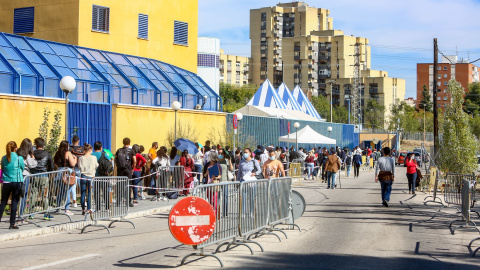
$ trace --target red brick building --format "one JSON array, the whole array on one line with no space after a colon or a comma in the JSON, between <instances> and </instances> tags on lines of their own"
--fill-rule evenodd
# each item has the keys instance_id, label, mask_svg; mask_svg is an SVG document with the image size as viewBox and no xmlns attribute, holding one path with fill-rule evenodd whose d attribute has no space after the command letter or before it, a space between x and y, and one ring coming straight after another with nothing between
<instances>
[{"instance_id":1,"label":"red brick building","mask_svg":"<svg viewBox=\"0 0 480 270\"><path fill-rule=\"evenodd\" d=\"M447 92L447 85L449 80L453 78L459 82L466 91L468 91L468 85L473 82L479 82L479 74L480 68L470 63L458 62L456 60L456 56L447 56L455 64L451 64L444 56L442 62L438 64L437 91L437 101L438 107L443 109L446 104L451 104L450 96ZM433 100L433 63L417 63L417 101L421 102L422 98L423 85L426 85L430 92L432 98Z\"/></svg>"}]
</instances>

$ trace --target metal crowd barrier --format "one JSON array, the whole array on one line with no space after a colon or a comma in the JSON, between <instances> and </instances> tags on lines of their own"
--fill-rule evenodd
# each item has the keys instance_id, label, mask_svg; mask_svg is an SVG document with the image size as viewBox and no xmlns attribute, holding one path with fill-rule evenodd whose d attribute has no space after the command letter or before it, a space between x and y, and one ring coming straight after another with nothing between
<instances>
[{"instance_id":1,"label":"metal crowd barrier","mask_svg":"<svg viewBox=\"0 0 480 270\"><path fill-rule=\"evenodd\" d=\"M157 191L155 196L152 200L157 200L162 194L168 199L166 196L166 192L180 192L184 190L185 171L183 166L172 166L168 167L164 166L158 168L158 172L155 175L155 184Z\"/></svg>"},{"instance_id":2,"label":"metal crowd barrier","mask_svg":"<svg viewBox=\"0 0 480 270\"><path fill-rule=\"evenodd\" d=\"M467 180L470 184L474 184L476 180L474 175L461 174L451 173L446 174L446 180L444 192L444 201L450 206L451 204L459 206L462 205L463 196L462 193L463 180ZM475 202L475 187L471 191L471 207L473 207Z\"/></svg>"},{"instance_id":3,"label":"metal crowd barrier","mask_svg":"<svg viewBox=\"0 0 480 270\"><path fill-rule=\"evenodd\" d=\"M440 211L444 206L444 205L441 198L437 196L437 192L439 187L439 181L443 182L446 180L440 180L438 176L438 171L437 167L430 167L430 174L428 178L429 182L428 181L428 186L429 194L431 191L433 186L433 195L424 197L424 205L426 205L429 203L435 203L440 204L443 206L438 210Z\"/></svg>"},{"instance_id":4,"label":"metal crowd barrier","mask_svg":"<svg viewBox=\"0 0 480 270\"><path fill-rule=\"evenodd\" d=\"M128 177L95 177L92 181L92 187L89 191L93 194L91 204L93 209L86 209L91 210L85 217L85 222L89 216L95 223L84 226L81 232L82 234L87 227L102 227L106 229L110 235L110 227L117 222L127 222L131 224L136 228L133 222L122 219L128 214L129 204L129 181ZM108 227L97 222L103 220L107 221L116 218L109 223Z\"/></svg>"},{"instance_id":5,"label":"metal crowd barrier","mask_svg":"<svg viewBox=\"0 0 480 270\"><path fill-rule=\"evenodd\" d=\"M71 217L60 211L61 208L65 207L66 201L68 195L70 171L68 170L62 170L58 171L48 172L30 175L24 177L25 193L20 203L19 217L23 219L39 214L51 214L56 212L65 215L72 221ZM38 227L41 227L32 220L28 221Z\"/></svg>"},{"instance_id":6,"label":"metal crowd barrier","mask_svg":"<svg viewBox=\"0 0 480 270\"><path fill-rule=\"evenodd\" d=\"M219 257L213 254L205 253L205 247L212 245L217 244L231 240L237 242L236 239L239 234L240 204L239 190L240 188L240 182L223 182L198 186L193 190L193 195L204 199L211 204L215 212L217 219L214 231L210 238L206 241L199 245L194 246L194 249L200 249L200 252L193 253L189 254L182 259L181 265L184 264L188 257L194 256L209 257L213 257L217 259L223 267L223 263ZM247 246L253 255L253 250L245 243L237 243L239 245ZM219 248L225 244L229 244L231 242L227 242L218 246L216 252L218 252Z\"/></svg>"},{"instance_id":7,"label":"metal crowd barrier","mask_svg":"<svg viewBox=\"0 0 480 270\"><path fill-rule=\"evenodd\" d=\"M471 253L472 257L475 257L476 253L480 250L480 247L479 247L474 250L472 250L472 247L473 243L477 241L478 240L480 240L480 237L478 238L473 239L470 243L469 242L468 248Z\"/></svg>"},{"instance_id":8,"label":"metal crowd barrier","mask_svg":"<svg viewBox=\"0 0 480 270\"><path fill-rule=\"evenodd\" d=\"M460 187L456 185L451 188L460 188L461 210L462 216L462 220L455 220L450 223L449 227L453 235L457 229L462 228L473 228L480 232L480 230L473 221L471 221L470 215L472 203L472 195L474 194L476 187L476 182L468 179L471 175L463 175L456 174L449 177L453 177L455 180L450 182L450 184L457 184L458 180L456 179L462 179ZM456 226L452 231L452 225L457 222L461 222L463 224ZM457 201L457 196L452 196L449 198L453 198L454 203L458 202ZM448 182L449 175L447 175L447 184ZM456 192L451 194L457 194Z\"/></svg>"}]
</instances>

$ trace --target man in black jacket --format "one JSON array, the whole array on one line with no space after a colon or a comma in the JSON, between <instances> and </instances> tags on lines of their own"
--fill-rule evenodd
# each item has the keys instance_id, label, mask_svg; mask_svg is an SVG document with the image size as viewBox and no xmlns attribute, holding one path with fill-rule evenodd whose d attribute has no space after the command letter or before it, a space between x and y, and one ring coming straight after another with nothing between
<instances>
[{"instance_id":1,"label":"man in black jacket","mask_svg":"<svg viewBox=\"0 0 480 270\"><path fill-rule=\"evenodd\" d=\"M48 151L44 150L45 143L44 139L39 137L34 140L34 142L36 149L34 152L34 156L37 162L37 166L35 168L31 169L31 173L34 174L53 171L55 170L54 165L54 163L51 155Z\"/></svg>"}]
</instances>

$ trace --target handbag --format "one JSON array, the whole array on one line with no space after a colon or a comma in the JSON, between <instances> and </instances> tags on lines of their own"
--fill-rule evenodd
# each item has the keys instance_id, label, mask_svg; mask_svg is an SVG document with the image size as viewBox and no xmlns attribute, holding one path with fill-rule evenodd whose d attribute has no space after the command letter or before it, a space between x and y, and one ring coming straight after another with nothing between
<instances>
[{"instance_id":1,"label":"handbag","mask_svg":"<svg viewBox=\"0 0 480 270\"><path fill-rule=\"evenodd\" d=\"M378 179L384 181L394 181L394 176L392 172L386 171L380 171L378 175Z\"/></svg>"},{"instance_id":2,"label":"handbag","mask_svg":"<svg viewBox=\"0 0 480 270\"><path fill-rule=\"evenodd\" d=\"M71 176L67 176L67 174L64 174L62 180L64 184L68 184L70 186L74 186L72 185L76 184L76 175L74 170L73 169L70 175ZM67 160L65 159L64 167L66 167L66 164Z\"/></svg>"},{"instance_id":3,"label":"handbag","mask_svg":"<svg viewBox=\"0 0 480 270\"><path fill-rule=\"evenodd\" d=\"M256 175L255 176L257 180L265 179L264 174L263 176L263 172L260 172L260 174ZM254 164L254 170L253 168L252 173L256 173L257 169L255 165L255 160L252 160Z\"/></svg>"}]
</instances>

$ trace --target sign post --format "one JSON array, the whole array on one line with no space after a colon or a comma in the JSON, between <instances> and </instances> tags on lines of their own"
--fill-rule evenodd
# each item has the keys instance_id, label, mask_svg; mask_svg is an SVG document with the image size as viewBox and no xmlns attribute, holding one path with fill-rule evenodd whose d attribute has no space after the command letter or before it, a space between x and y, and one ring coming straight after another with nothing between
<instances>
[{"instance_id":1,"label":"sign post","mask_svg":"<svg viewBox=\"0 0 480 270\"><path fill-rule=\"evenodd\" d=\"M233 139L233 152L235 156L236 147L235 149L235 138L237 133L238 121L237 116L235 113L233 116L233 126L234 130Z\"/></svg>"},{"instance_id":2,"label":"sign post","mask_svg":"<svg viewBox=\"0 0 480 270\"><path fill-rule=\"evenodd\" d=\"M287 127L287 134L288 138L287 145L287 152L286 150L287 156L286 154L287 158L287 166L286 171L289 172L288 170L290 169L290 164L289 159L290 153L289 146L290 130L290 122L288 122Z\"/></svg>"}]
</instances>

